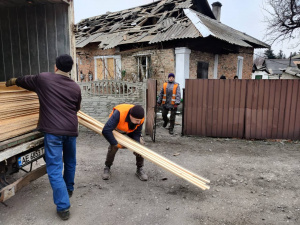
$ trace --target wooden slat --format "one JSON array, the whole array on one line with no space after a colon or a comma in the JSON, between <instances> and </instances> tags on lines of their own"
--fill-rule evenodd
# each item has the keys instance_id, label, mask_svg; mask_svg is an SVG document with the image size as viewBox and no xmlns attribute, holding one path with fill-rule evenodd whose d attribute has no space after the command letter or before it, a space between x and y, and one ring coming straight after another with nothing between
<instances>
[{"instance_id":1,"label":"wooden slat","mask_svg":"<svg viewBox=\"0 0 300 225\"><path fill-rule=\"evenodd\" d=\"M145 158L153 162L167 170L180 177L186 180L200 188L204 190L211 188L207 185L210 181L194 173L183 168L164 157L163 157L147 148L139 143L121 134L116 131L113 131L113 134L118 142L122 145L126 147L130 150L135 152L141 155ZM79 123L89 128L102 135L102 130L104 125L80 111L79 110L78 115Z\"/></svg>"}]
</instances>

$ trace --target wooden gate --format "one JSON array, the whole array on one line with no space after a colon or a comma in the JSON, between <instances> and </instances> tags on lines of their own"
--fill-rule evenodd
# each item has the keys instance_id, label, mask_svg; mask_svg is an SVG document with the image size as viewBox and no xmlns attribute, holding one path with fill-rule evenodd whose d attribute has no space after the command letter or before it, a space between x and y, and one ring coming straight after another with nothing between
<instances>
[{"instance_id":1,"label":"wooden gate","mask_svg":"<svg viewBox=\"0 0 300 225\"><path fill-rule=\"evenodd\" d=\"M147 82L147 89L146 114L146 128L145 131L147 132L145 133L150 135L153 141L154 142L155 142L156 124L156 107L157 85L157 80L155 80L149 79Z\"/></svg>"}]
</instances>

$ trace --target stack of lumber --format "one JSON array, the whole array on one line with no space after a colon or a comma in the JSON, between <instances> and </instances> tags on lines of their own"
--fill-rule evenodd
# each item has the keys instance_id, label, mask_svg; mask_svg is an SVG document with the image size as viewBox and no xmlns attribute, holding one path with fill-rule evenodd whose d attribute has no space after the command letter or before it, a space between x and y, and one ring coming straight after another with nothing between
<instances>
[{"instance_id":1,"label":"stack of lumber","mask_svg":"<svg viewBox=\"0 0 300 225\"><path fill-rule=\"evenodd\" d=\"M5 82L0 82L0 142L20 135L31 131L36 128L38 120L39 114L39 103L37 95L33 92L28 91L16 86L9 87L5 87Z\"/></svg>"},{"instance_id":2,"label":"stack of lumber","mask_svg":"<svg viewBox=\"0 0 300 225\"><path fill-rule=\"evenodd\" d=\"M182 178L204 190L211 188L206 184L211 182L210 181L192 172L187 170L164 157L147 148L139 143L116 131L113 131L114 136L118 142L122 145L126 147L130 150L135 152L141 155L145 158L160 166L165 169ZM104 125L98 121L80 111L79 111L77 115L79 120L79 123L96 132L102 135L102 132Z\"/></svg>"}]
</instances>

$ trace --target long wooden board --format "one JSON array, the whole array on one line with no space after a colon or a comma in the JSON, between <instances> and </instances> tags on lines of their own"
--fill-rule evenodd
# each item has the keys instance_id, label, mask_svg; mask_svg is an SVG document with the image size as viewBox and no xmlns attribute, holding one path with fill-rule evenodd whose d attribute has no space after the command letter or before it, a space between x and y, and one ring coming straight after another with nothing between
<instances>
[{"instance_id":1,"label":"long wooden board","mask_svg":"<svg viewBox=\"0 0 300 225\"><path fill-rule=\"evenodd\" d=\"M211 188L207 184L211 182L207 179L202 177L184 168L162 156L149 149L133 140L123 135L116 131L112 131L117 141L128 149L141 155L145 158L160 166L165 169L182 178L204 190ZM78 114L79 123L96 132L102 135L102 130L104 125L98 121L80 111L79 110Z\"/></svg>"}]
</instances>

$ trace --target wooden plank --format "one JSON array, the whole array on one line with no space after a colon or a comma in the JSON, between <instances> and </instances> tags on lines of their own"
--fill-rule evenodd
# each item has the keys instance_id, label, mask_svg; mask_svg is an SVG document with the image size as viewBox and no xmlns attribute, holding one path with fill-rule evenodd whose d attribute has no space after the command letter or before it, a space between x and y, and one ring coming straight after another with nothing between
<instances>
[{"instance_id":1,"label":"wooden plank","mask_svg":"<svg viewBox=\"0 0 300 225\"><path fill-rule=\"evenodd\" d=\"M268 121L269 123L268 117L268 113L270 110L269 105L271 100L270 97L270 84L269 80L264 80L264 85L263 100L262 117L263 124L261 134L261 138L264 139L270 138L271 137L267 135L269 126Z\"/></svg>"},{"instance_id":2,"label":"wooden plank","mask_svg":"<svg viewBox=\"0 0 300 225\"><path fill-rule=\"evenodd\" d=\"M295 129L297 129L297 127L295 127L295 124L297 116L297 112L299 113L300 111L297 111L297 99L298 101L299 97L294 97L300 95L299 84L300 84L299 80L293 80L292 85L292 90L293 90L291 98L291 105L290 116L288 134L288 138L294 140ZM298 129L300 129L300 124L298 124Z\"/></svg>"},{"instance_id":3,"label":"wooden plank","mask_svg":"<svg viewBox=\"0 0 300 225\"><path fill-rule=\"evenodd\" d=\"M107 79L112 80L116 79L115 78L114 73L115 75L114 62L114 58L108 58L106 59L107 61L107 69L106 67L107 71Z\"/></svg>"},{"instance_id":4,"label":"wooden plank","mask_svg":"<svg viewBox=\"0 0 300 225\"><path fill-rule=\"evenodd\" d=\"M130 150L135 152L141 155L145 158L153 162L167 170L180 177L186 180L200 188L204 190L211 188L205 183L209 183L210 181L188 170L183 168L164 157L163 157L147 148L139 143L121 134L116 131L113 131L113 134L117 140L120 144L126 147ZM77 115L78 115L79 123L95 131L100 134L102 133L103 125L98 121L79 111Z\"/></svg>"},{"instance_id":5,"label":"wooden plank","mask_svg":"<svg viewBox=\"0 0 300 225\"><path fill-rule=\"evenodd\" d=\"M13 183L7 186L0 190L0 202L3 202L7 200L13 196L20 190L31 182L46 174L46 165L44 165L40 167L27 174L23 177L19 179Z\"/></svg>"},{"instance_id":6,"label":"wooden plank","mask_svg":"<svg viewBox=\"0 0 300 225\"><path fill-rule=\"evenodd\" d=\"M282 84L281 80L276 80L275 83L275 90L274 101L275 99L274 106L273 120L272 133L272 138L275 139L278 137L278 132L279 114L280 103L281 89L282 89L281 84Z\"/></svg>"},{"instance_id":7,"label":"wooden plank","mask_svg":"<svg viewBox=\"0 0 300 225\"><path fill-rule=\"evenodd\" d=\"M97 79L99 80L103 80L104 78L104 72L103 68L104 70L103 64L103 60L101 58L97 58L96 60L97 72Z\"/></svg>"}]
</instances>

